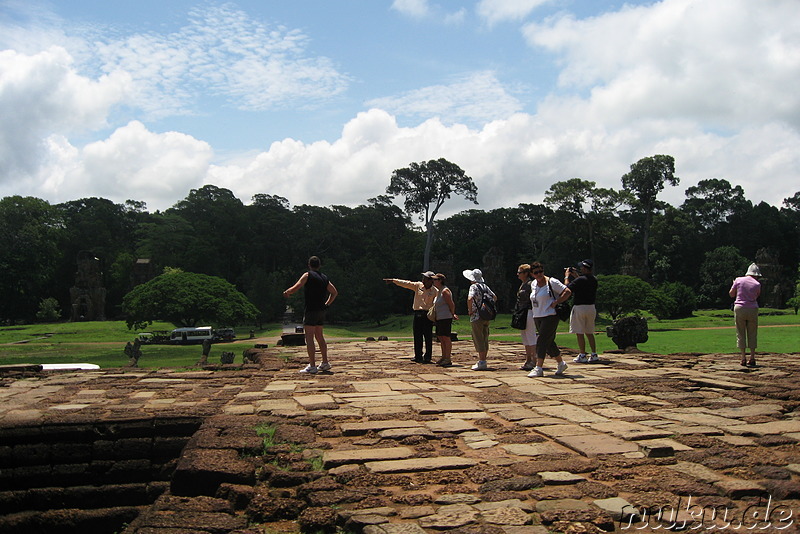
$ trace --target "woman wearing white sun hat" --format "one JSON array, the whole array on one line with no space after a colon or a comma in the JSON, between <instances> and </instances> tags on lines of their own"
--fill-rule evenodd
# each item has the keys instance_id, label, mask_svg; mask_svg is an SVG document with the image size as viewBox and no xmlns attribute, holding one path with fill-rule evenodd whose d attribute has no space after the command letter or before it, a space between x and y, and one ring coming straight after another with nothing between
<instances>
[{"instance_id":1,"label":"woman wearing white sun hat","mask_svg":"<svg viewBox=\"0 0 800 534\"><path fill-rule=\"evenodd\" d=\"M482 273L480 269L468 269L463 271L462 275L471 282L467 300L467 309L470 315L470 321L473 343L478 354L478 362L470 368L476 371L487 370L487 362L489 329L490 320L481 319L479 311L484 299L489 298L493 301L496 301L496 296L489 287L485 284Z\"/></svg>"},{"instance_id":2,"label":"woman wearing white sun hat","mask_svg":"<svg viewBox=\"0 0 800 534\"><path fill-rule=\"evenodd\" d=\"M728 294L735 299L733 308L737 335L737 343L740 353L742 366L756 366L755 351L757 344L758 312L758 299L762 287L759 281L761 274L759 266L752 262L744 276L735 278ZM746 358L746 351L748 347L751 355L748 362Z\"/></svg>"}]
</instances>

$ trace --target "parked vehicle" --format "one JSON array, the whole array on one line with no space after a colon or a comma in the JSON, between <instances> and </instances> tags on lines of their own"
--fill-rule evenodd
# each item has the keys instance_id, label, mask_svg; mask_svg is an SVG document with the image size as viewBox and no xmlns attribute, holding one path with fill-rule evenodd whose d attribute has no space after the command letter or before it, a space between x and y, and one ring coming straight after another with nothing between
<instances>
[{"instance_id":1,"label":"parked vehicle","mask_svg":"<svg viewBox=\"0 0 800 534\"><path fill-rule=\"evenodd\" d=\"M213 340L216 342L230 342L236 339L235 329L231 328L221 328L214 330Z\"/></svg>"},{"instance_id":2,"label":"parked vehicle","mask_svg":"<svg viewBox=\"0 0 800 534\"><path fill-rule=\"evenodd\" d=\"M171 336L169 331L161 330L157 331L155 330L151 332L142 332L138 334L138 338L141 344L166 344L170 343Z\"/></svg>"},{"instance_id":3,"label":"parked vehicle","mask_svg":"<svg viewBox=\"0 0 800 534\"><path fill-rule=\"evenodd\" d=\"M172 330L170 337L170 342L173 344L199 344L206 340L213 341L214 339L214 332L212 326L204 326L200 327L183 327Z\"/></svg>"}]
</instances>

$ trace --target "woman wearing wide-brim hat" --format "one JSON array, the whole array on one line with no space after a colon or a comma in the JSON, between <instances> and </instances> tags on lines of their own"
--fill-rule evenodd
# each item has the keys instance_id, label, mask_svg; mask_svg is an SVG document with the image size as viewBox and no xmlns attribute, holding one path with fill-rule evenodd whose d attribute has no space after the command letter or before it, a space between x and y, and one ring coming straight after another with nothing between
<instances>
[{"instance_id":1,"label":"woman wearing wide-brim hat","mask_svg":"<svg viewBox=\"0 0 800 534\"><path fill-rule=\"evenodd\" d=\"M735 299L733 309L737 335L737 343L740 353L742 366L756 366L755 351L757 344L758 312L758 300L761 290L761 284L759 280L761 276L760 268L752 262L744 276L735 278L728 294ZM749 347L750 355L749 362L746 357L746 351Z\"/></svg>"},{"instance_id":2,"label":"woman wearing wide-brim hat","mask_svg":"<svg viewBox=\"0 0 800 534\"><path fill-rule=\"evenodd\" d=\"M478 354L478 361L470 369L477 371L483 371L488 369L487 364L487 357L489 345L489 327L490 321L480 317L479 310L485 298L489 298L496 302L496 296L489 287L485 284L481 269L468 269L463 271L462 275L471 282L467 300L467 309L470 315L470 324L472 332L472 338L474 346Z\"/></svg>"}]
</instances>

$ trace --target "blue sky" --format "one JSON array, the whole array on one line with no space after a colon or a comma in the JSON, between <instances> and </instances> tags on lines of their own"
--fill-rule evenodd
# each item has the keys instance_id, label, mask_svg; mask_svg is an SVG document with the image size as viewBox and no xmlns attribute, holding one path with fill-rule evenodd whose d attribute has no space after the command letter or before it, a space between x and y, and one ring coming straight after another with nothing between
<instances>
[{"instance_id":1,"label":"blue sky","mask_svg":"<svg viewBox=\"0 0 800 534\"><path fill-rule=\"evenodd\" d=\"M441 156L461 166L475 181L482 210L540 201L551 183L576 177L594 181L598 186L620 188L620 178L638 158L658 154L674 155L680 186L666 189L661 198L679 206L687 188L706 178L721 178L744 188L748 199L777 205L800 189L800 4L797 0L675 0L622 2L594 0L479 0L468 2L421 0L196 1L0 0L0 196L27 195L58 202L91 196L145 201L149 210L166 209L206 183L229 189L246 204L257 192L284 196L293 204L356 205L384 192L394 169ZM445 215L473 205L454 198Z\"/></svg>"}]
</instances>

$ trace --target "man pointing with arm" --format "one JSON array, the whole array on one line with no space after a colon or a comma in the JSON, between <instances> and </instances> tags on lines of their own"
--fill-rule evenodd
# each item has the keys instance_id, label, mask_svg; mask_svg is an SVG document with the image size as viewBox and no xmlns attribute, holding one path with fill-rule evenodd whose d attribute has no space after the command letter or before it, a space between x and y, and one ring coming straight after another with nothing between
<instances>
[{"instance_id":1,"label":"man pointing with arm","mask_svg":"<svg viewBox=\"0 0 800 534\"><path fill-rule=\"evenodd\" d=\"M393 283L398 286L414 291L414 298L412 306L414 315L413 322L414 349L415 353L414 361L418 363L431 363L433 332L433 322L427 318L427 312L432 305L439 291L433 285L433 278L436 274L431 271L427 271L422 274L422 281L411 281L393 278L383 278L388 283ZM425 344L425 349L423 352L423 340Z\"/></svg>"}]
</instances>

